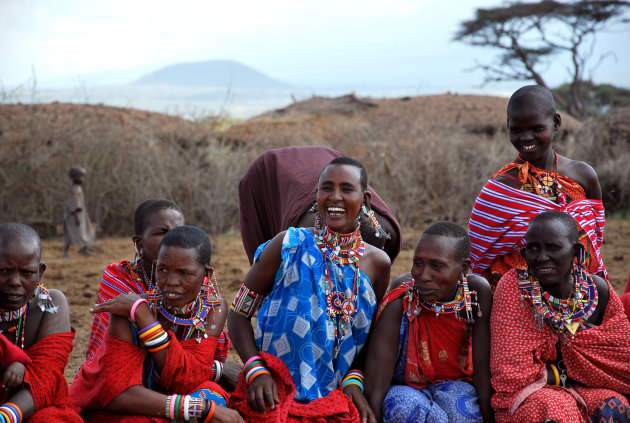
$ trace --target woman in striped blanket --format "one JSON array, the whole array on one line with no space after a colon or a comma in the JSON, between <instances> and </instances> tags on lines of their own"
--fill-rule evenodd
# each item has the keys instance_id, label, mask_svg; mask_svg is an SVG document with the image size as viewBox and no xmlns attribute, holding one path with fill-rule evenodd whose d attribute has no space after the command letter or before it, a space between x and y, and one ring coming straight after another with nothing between
<instances>
[{"instance_id":1,"label":"woman in striped blanket","mask_svg":"<svg viewBox=\"0 0 630 423\"><path fill-rule=\"evenodd\" d=\"M520 88L511 96L507 110L507 122L510 141L518 152L516 159L499 170L486 184L477 198L472 211L469 226L471 245L472 272L483 275L490 283L494 290L499 279L512 268L525 266L519 251L524 245L524 235L532 218L543 211L558 210L567 212L577 221L580 231L580 240L587 252L587 271L608 277L599 251L602 243L605 220L600 184L595 171L586 163L569 159L556 153L552 146L553 135L561 126L561 117L556 111L552 93L546 88L534 84Z\"/></svg>"}]
</instances>

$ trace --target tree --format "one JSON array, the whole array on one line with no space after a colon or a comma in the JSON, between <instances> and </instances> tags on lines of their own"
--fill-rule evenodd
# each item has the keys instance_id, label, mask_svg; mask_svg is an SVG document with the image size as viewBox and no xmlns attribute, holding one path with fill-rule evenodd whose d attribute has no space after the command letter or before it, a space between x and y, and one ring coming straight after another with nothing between
<instances>
[{"instance_id":1,"label":"tree","mask_svg":"<svg viewBox=\"0 0 630 423\"><path fill-rule=\"evenodd\" d=\"M486 73L484 82L512 80L533 80L539 85L549 88L543 77L544 70L550 66L553 59L560 55L568 55L571 59L566 63L570 78L568 94L552 90L557 104L575 117L585 117L588 107L588 100L585 95L585 84L590 81L592 71L612 52L599 57L593 67L587 69L588 63L593 62L593 50L596 34L605 29L630 22L624 15L630 8L630 2L619 0L612 1L604 0L599 1L587 0L568 2L545 0L533 3L509 2L505 6L486 9L477 9L475 19L463 22L454 39L474 46L492 47L501 51L493 63L476 65Z\"/></svg>"}]
</instances>

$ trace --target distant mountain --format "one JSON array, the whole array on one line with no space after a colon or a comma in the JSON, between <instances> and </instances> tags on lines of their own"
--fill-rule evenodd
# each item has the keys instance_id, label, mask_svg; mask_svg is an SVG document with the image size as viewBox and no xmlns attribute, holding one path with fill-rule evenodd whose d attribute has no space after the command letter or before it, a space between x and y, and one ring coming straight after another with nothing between
<instances>
[{"instance_id":1,"label":"distant mountain","mask_svg":"<svg viewBox=\"0 0 630 423\"><path fill-rule=\"evenodd\" d=\"M145 75L133 82L139 85L165 85L189 87L230 87L234 89L278 89L289 88L290 85L274 79L244 64L230 60L213 60L200 62L176 64L164 67L158 70Z\"/></svg>"}]
</instances>

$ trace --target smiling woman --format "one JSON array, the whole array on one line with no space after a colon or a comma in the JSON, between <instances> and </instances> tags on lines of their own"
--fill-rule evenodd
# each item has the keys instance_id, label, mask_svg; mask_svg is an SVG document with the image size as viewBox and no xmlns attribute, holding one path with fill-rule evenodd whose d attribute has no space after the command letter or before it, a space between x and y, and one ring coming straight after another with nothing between
<instances>
[{"instance_id":1,"label":"smiling woman","mask_svg":"<svg viewBox=\"0 0 630 423\"><path fill-rule=\"evenodd\" d=\"M382 297L389 282L390 260L384 251L365 243L361 236L359 215L364 207L370 209L370 194L367 190L367 172L362 164L352 158L340 157L331 161L321 172L317 186L317 218L314 228L290 228L259 247L242 287L230 308L228 323L236 349L245 364L244 371L230 404L250 421L286 422L291 416L301 416L302 422L343 419L358 420L359 416L372 422L374 416L362 393L361 372L363 365L362 349L366 343L371 322L377 303ZM258 309L256 337L249 320Z\"/></svg>"},{"instance_id":2,"label":"smiling woman","mask_svg":"<svg viewBox=\"0 0 630 423\"><path fill-rule=\"evenodd\" d=\"M507 118L510 141L517 151L517 158L494 174L492 179L485 185L474 204L469 223L471 242L472 271L482 275L488 280L494 290L500 278L511 269L524 265L523 259L517 251L524 246L523 236L531 219L540 212L551 210L560 210L568 212L577 220L580 230L580 239L586 250L588 271L608 277L600 254L605 220L601 189L598 178L592 167L583 162L573 160L557 154L552 147L553 136L561 124L561 117L556 111L552 93L546 88L535 85L521 87L512 96L508 104Z\"/></svg>"},{"instance_id":3,"label":"smiling woman","mask_svg":"<svg viewBox=\"0 0 630 423\"><path fill-rule=\"evenodd\" d=\"M585 270L585 250L579 239L578 225L570 215L557 211L541 213L533 219L525 236L526 244L523 254L527 269L512 269L502 277L495 292L491 320L491 360L492 386L497 390L492 400L498 422L567 421L575 422L626 421L630 416L630 409L626 395L630 393L630 326L621 301L612 288L604 279Z\"/></svg>"}]
</instances>

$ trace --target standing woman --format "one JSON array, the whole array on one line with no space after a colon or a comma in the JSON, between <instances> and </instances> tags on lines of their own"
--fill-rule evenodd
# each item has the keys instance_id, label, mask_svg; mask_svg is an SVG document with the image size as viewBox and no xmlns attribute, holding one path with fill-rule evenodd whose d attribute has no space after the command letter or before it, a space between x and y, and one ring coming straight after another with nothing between
<instances>
[{"instance_id":1,"label":"standing woman","mask_svg":"<svg viewBox=\"0 0 630 423\"><path fill-rule=\"evenodd\" d=\"M363 205L370 210L370 195L367 189L367 172L362 164L352 158L340 157L332 160L322 171L318 181L317 198L318 218L313 228L289 228L258 248L254 262L229 312L228 325L236 349L245 364L244 373L239 376L239 385L231 399L231 407L236 409L249 421L283 422L295 417L304 422L314 419L330 421L356 421L360 418L373 421L374 415L363 395L360 371L363 366L362 348L366 343L374 312L388 285L391 264L388 256L382 251L363 242L358 221ZM255 337L250 321L259 306Z\"/></svg>"}]
</instances>

